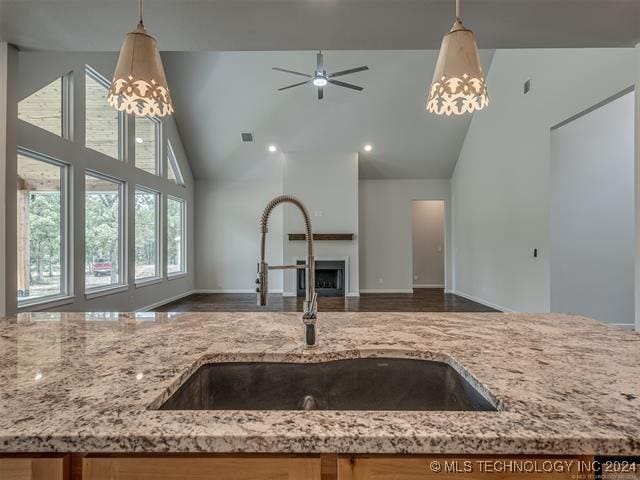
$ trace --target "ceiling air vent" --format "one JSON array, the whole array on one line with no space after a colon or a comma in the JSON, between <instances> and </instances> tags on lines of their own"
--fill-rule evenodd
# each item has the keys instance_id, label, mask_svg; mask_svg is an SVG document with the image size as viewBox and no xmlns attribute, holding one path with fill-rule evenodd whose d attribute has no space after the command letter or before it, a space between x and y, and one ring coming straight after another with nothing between
<instances>
[{"instance_id":1,"label":"ceiling air vent","mask_svg":"<svg viewBox=\"0 0 640 480\"><path fill-rule=\"evenodd\" d=\"M253 134L251 133L241 133L242 142L253 142Z\"/></svg>"}]
</instances>

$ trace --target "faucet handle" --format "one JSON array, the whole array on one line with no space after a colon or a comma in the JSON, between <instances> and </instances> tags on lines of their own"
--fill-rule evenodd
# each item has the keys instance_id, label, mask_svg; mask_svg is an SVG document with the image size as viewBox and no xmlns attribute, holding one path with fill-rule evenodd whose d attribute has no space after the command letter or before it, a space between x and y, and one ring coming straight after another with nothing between
<instances>
[{"instance_id":1,"label":"faucet handle","mask_svg":"<svg viewBox=\"0 0 640 480\"><path fill-rule=\"evenodd\" d=\"M263 261L258 263L258 272L256 280L257 305L262 306L267 305L268 301L268 272L269 268L267 263Z\"/></svg>"}]
</instances>

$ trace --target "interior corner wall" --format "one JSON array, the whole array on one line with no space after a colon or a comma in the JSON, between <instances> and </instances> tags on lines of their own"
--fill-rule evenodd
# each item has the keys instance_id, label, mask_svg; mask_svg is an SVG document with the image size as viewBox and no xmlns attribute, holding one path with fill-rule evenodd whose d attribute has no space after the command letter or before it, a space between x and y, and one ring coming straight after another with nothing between
<instances>
[{"instance_id":1,"label":"interior corner wall","mask_svg":"<svg viewBox=\"0 0 640 480\"><path fill-rule=\"evenodd\" d=\"M347 258L349 283L344 295L359 295L358 171L358 153L328 152L288 152L284 154L283 175L283 193L295 196L302 200L310 213L314 233L354 233L354 241L326 241L314 243L314 255L317 260ZM288 233L304 233L304 223L299 211L294 206L285 205L283 211L283 260L287 264L306 257L306 246L304 241L288 241ZM286 295L294 295L296 291L295 279L291 271L284 271L284 290Z\"/></svg>"},{"instance_id":2,"label":"interior corner wall","mask_svg":"<svg viewBox=\"0 0 640 480\"><path fill-rule=\"evenodd\" d=\"M20 52L17 56L17 84L11 107L11 118L16 124L12 145L8 140L6 222L8 227L6 280L7 288L7 311L17 311L16 286L17 273L16 258L16 169L17 159L16 144L36 152L45 154L69 164L72 171L69 182L72 198L69 212L72 217L73 231L69 240L70 249L74 254L71 279L72 303L54 307L46 304L25 307L21 310L112 311L130 311L149 308L191 293L194 287L195 212L194 195L194 181L189 162L174 117L165 118L162 122L163 154L161 171L166 171L165 139L170 140L185 181L184 187L163 177L143 171L131 163L113 159L86 147L84 142L85 104L84 97L85 65L89 65L107 78L111 76L117 60L117 53L37 52ZM128 261L128 280L126 290L94 298L84 294L84 173L87 168L126 182L127 226L125 230L126 253ZM138 184L162 193L162 204L166 205L167 195L185 199L187 212L187 274L169 278L166 274L166 255L162 256L160 280L146 285L135 283L134 222L135 188ZM72 107L73 139L67 140L17 119L17 102L48 83L73 71ZM166 245L166 227L161 218L161 245ZM131 152L133 143L133 129L126 129Z\"/></svg>"},{"instance_id":3,"label":"interior corner wall","mask_svg":"<svg viewBox=\"0 0 640 480\"><path fill-rule=\"evenodd\" d=\"M412 265L412 201L417 200L445 200L445 290L451 290L451 237L450 232L451 218L450 181L446 179L395 179L391 180L361 179L359 185L360 291L364 293L411 293L413 288Z\"/></svg>"},{"instance_id":4,"label":"interior corner wall","mask_svg":"<svg viewBox=\"0 0 640 480\"><path fill-rule=\"evenodd\" d=\"M474 115L451 180L453 210L454 290L458 293L504 310L546 312L550 311L549 214L550 180L550 131L551 127L633 85L636 80L636 62L632 48L613 48L609 49L556 49L496 50L487 79L490 90L491 105ZM531 79L531 92L523 95L523 82ZM533 258L533 248L538 248L539 258Z\"/></svg>"}]
</instances>

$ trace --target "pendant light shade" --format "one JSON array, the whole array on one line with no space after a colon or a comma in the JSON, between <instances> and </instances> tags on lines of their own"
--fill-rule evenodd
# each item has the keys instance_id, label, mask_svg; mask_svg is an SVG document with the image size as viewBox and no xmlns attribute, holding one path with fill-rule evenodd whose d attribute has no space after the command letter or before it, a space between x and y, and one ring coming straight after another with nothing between
<instances>
[{"instance_id":1,"label":"pendant light shade","mask_svg":"<svg viewBox=\"0 0 640 480\"><path fill-rule=\"evenodd\" d=\"M142 0L140 4L140 22L135 30L125 35L108 97L109 104L118 110L138 116L152 116L161 117L172 114L174 110L162 63L155 39L145 30L142 18Z\"/></svg>"},{"instance_id":2,"label":"pendant light shade","mask_svg":"<svg viewBox=\"0 0 640 480\"><path fill-rule=\"evenodd\" d=\"M456 1L457 18L449 33L444 36L439 54L433 79L426 106L428 111L441 115L459 115L480 110L489 104L487 88L482 69L474 33L463 26L459 16L459 0Z\"/></svg>"}]
</instances>

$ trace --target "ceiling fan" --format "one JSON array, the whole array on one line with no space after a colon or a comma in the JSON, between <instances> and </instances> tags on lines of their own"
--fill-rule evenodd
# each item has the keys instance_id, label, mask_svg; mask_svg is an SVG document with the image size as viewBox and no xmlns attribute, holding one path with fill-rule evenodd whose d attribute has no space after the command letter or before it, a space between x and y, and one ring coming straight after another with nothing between
<instances>
[{"instance_id":1,"label":"ceiling fan","mask_svg":"<svg viewBox=\"0 0 640 480\"><path fill-rule=\"evenodd\" d=\"M309 78L307 80L277 89L280 91L299 86L304 85L311 82L317 87L318 99L323 99L323 88L328 84L330 84L359 91L363 90L363 87L337 80L334 79L337 77L347 75L363 71L368 70L368 66L363 66L340 71L332 73L329 73L325 70L322 51L317 52L317 65L313 75L277 67L273 67L274 70L301 76Z\"/></svg>"}]
</instances>

